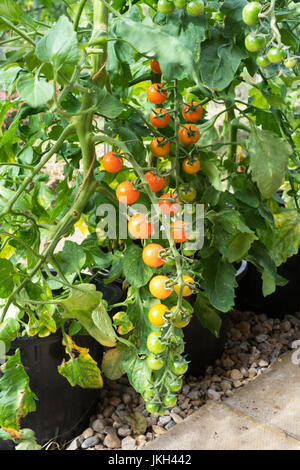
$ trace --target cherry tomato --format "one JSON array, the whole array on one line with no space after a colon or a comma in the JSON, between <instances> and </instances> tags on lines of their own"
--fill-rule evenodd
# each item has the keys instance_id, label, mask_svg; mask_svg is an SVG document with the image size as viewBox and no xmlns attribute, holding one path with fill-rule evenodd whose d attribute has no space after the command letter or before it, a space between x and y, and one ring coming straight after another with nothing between
<instances>
[{"instance_id":1,"label":"cherry tomato","mask_svg":"<svg viewBox=\"0 0 300 470\"><path fill-rule=\"evenodd\" d=\"M288 68L293 68L296 64L296 60L291 58L287 59L286 59L284 63L285 67Z\"/></svg>"},{"instance_id":2,"label":"cherry tomato","mask_svg":"<svg viewBox=\"0 0 300 470\"><path fill-rule=\"evenodd\" d=\"M182 388L183 382L181 377L171 377L167 376L165 380L165 384L169 391L173 392L177 392Z\"/></svg>"},{"instance_id":3,"label":"cherry tomato","mask_svg":"<svg viewBox=\"0 0 300 470\"><path fill-rule=\"evenodd\" d=\"M223 15L220 11L216 13L215 16L215 20L219 22L223 23L225 19L225 15Z\"/></svg>"},{"instance_id":4,"label":"cherry tomato","mask_svg":"<svg viewBox=\"0 0 300 470\"><path fill-rule=\"evenodd\" d=\"M153 126L159 128L163 128L167 126L169 124L170 120L170 116L166 109L162 108L156 108L151 112L150 117L150 121Z\"/></svg>"},{"instance_id":5,"label":"cherry tomato","mask_svg":"<svg viewBox=\"0 0 300 470\"><path fill-rule=\"evenodd\" d=\"M250 34L246 36L245 41L245 46L248 51L252 52L256 52L264 48L265 46L266 41L264 37L255 35L255 34L250 33Z\"/></svg>"},{"instance_id":6,"label":"cherry tomato","mask_svg":"<svg viewBox=\"0 0 300 470\"><path fill-rule=\"evenodd\" d=\"M204 12L204 4L202 0L193 0L189 2L186 7L186 12L187 10L188 15L193 16L193 17L198 16Z\"/></svg>"},{"instance_id":7,"label":"cherry tomato","mask_svg":"<svg viewBox=\"0 0 300 470\"><path fill-rule=\"evenodd\" d=\"M246 5L243 9L242 14L242 16L244 23L250 26L254 26L254 25L258 24L259 20L258 16L261 10L261 4L257 2L250 2L250 3Z\"/></svg>"},{"instance_id":8,"label":"cherry tomato","mask_svg":"<svg viewBox=\"0 0 300 470\"><path fill-rule=\"evenodd\" d=\"M150 353L147 358L147 364L150 369L155 370L159 370L163 367L164 363L164 360L160 357L155 354L151 353Z\"/></svg>"},{"instance_id":9,"label":"cherry tomato","mask_svg":"<svg viewBox=\"0 0 300 470\"><path fill-rule=\"evenodd\" d=\"M174 0L174 4L176 8L180 9L184 9L186 7L187 1L188 0Z\"/></svg>"},{"instance_id":10,"label":"cherry tomato","mask_svg":"<svg viewBox=\"0 0 300 470\"><path fill-rule=\"evenodd\" d=\"M156 326L161 326L165 324L165 321L163 317L164 313L168 310L167 306L163 304L156 304L150 308L149 313L148 311L148 316L150 323Z\"/></svg>"},{"instance_id":11,"label":"cherry tomato","mask_svg":"<svg viewBox=\"0 0 300 470\"><path fill-rule=\"evenodd\" d=\"M167 92L165 88L159 83L155 83L151 85L150 85L148 89L147 90L147 97L150 102L156 104L162 104L167 98Z\"/></svg>"},{"instance_id":12,"label":"cherry tomato","mask_svg":"<svg viewBox=\"0 0 300 470\"><path fill-rule=\"evenodd\" d=\"M155 390L152 385L149 384L146 388L143 394L142 395L145 401L150 401L153 397L154 399L155 394Z\"/></svg>"},{"instance_id":13,"label":"cherry tomato","mask_svg":"<svg viewBox=\"0 0 300 470\"><path fill-rule=\"evenodd\" d=\"M157 413L159 413L157 414L161 416L165 415L166 411L166 407L162 406L160 406L160 407Z\"/></svg>"},{"instance_id":14,"label":"cherry tomato","mask_svg":"<svg viewBox=\"0 0 300 470\"><path fill-rule=\"evenodd\" d=\"M188 314L186 310L182 308L176 315L176 318L174 324L177 328L182 328L186 327L189 323L191 319L191 315ZM171 308L171 311L174 311L178 308L175 306Z\"/></svg>"},{"instance_id":15,"label":"cherry tomato","mask_svg":"<svg viewBox=\"0 0 300 470\"><path fill-rule=\"evenodd\" d=\"M183 221L179 220L171 224L171 235L175 243L182 243L188 240L189 236L189 233L184 230L185 223Z\"/></svg>"},{"instance_id":16,"label":"cherry tomato","mask_svg":"<svg viewBox=\"0 0 300 470\"><path fill-rule=\"evenodd\" d=\"M148 238L151 234L153 230L153 226L151 223L147 222L147 218L145 214L141 213L137 213L130 218L128 224L128 230L132 237L138 239L144 239Z\"/></svg>"},{"instance_id":17,"label":"cherry tomato","mask_svg":"<svg viewBox=\"0 0 300 470\"><path fill-rule=\"evenodd\" d=\"M159 404L154 402L148 401L145 404L145 406L148 412L151 413L155 413L159 411Z\"/></svg>"},{"instance_id":18,"label":"cherry tomato","mask_svg":"<svg viewBox=\"0 0 300 470\"><path fill-rule=\"evenodd\" d=\"M187 275L183 275L182 277L184 282L188 284L190 283L193 284L195 283L194 279L191 276ZM182 293L183 297L185 297L190 295L194 292L187 286L184 286L183 289ZM178 295L180 291L180 287L179 284L175 284L177 285L174 285L174 289L177 294Z\"/></svg>"},{"instance_id":19,"label":"cherry tomato","mask_svg":"<svg viewBox=\"0 0 300 470\"><path fill-rule=\"evenodd\" d=\"M155 354L159 354L165 351L166 347L166 345L162 343L160 338L161 334L160 331L153 331L148 335L147 340L147 347L149 351Z\"/></svg>"},{"instance_id":20,"label":"cherry tomato","mask_svg":"<svg viewBox=\"0 0 300 470\"><path fill-rule=\"evenodd\" d=\"M278 64L284 60L285 54L283 50L277 47L272 47L268 52L267 57L268 55L268 58L271 63Z\"/></svg>"},{"instance_id":21,"label":"cherry tomato","mask_svg":"<svg viewBox=\"0 0 300 470\"><path fill-rule=\"evenodd\" d=\"M180 128L178 134L178 138L181 143L186 146L192 145L198 141L200 137L200 133L197 127L193 124L187 124L181 127Z\"/></svg>"},{"instance_id":22,"label":"cherry tomato","mask_svg":"<svg viewBox=\"0 0 300 470\"><path fill-rule=\"evenodd\" d=\"M163 194L159 199L158 202L160 209L163 214L168 216L173 215L179 211L181 207L180 204L175 203L180 201L179 200L175 195L170 193L165 193L167 194ZM173 201L175 198L176 202L174 203Z\"/></svg>"},{"instance_id":23,"label":"cherry tomato","mask_svg":"<svg viewBox=\"0 0 300 470\"><path fill-rule=\"evenodd\" d=\"M195 101L192 101L183 106L182 113L183 118L187 121L190 122L195 122L199 120L202 117L203 113L203 109L200 105L200 104Z\"/></svg>"},{"instance_id":24,"label":"cherry tomato","mask_svg":"<svg viewBox=\"0 0 300 470\"><path fill-rule=\"evenodd\" d=\"M116 193L117 198L121 203L126 204L131 204L135 202L136 202L139 197L139 191L135 190L133 185L131 181L125 181L121 183L117 186Z\"/></svg>"},{"instance_id":25,"label":"cherry tomato","mask_svg":"<svg viewBox=\"0 0 300 470\"><path fill-rule=\"evenodd\" d=\"M107 153L103 156L102 163L105 170L110 173L116 173L120 171L122 169L123 165L123 159L116 153L111 151Z\"/></svg>"},{"instance_id":26,"label":"cherry tomato","mask_svg":"<svg viewBox=\"0 0 300 470\"><path fill-rule=\"evenodd\" d=\"M150 146L150 150L154 156L159 157L163 157L169 154L171 147L170 142L166 139L162 137L156 137L151 141Z\"/></svg>"},{"instance_id":27,"label":"cherry tomato","mask_svg":"<svg viewBox=\"0 0 300 470\"><path fill-rule=\"evenodd\" d=\"M173 350L176 355L179 355L183 353L184 351L184 342L182 338L178 336L176 336L172 339L174 339Z\"/></svg>"},{"instance_id":28,"label":"cherry tomato","mask_svg":"<svg viewBox=\"0 0 300 470\"><path fill-rule=\"evenodd\" d=\"M183 358L179 356L176 356L171 362L170 367L171 369L174 374L179 376L185 374L188 368L188 364L186 360Z\"/></svg>"},{"instance_id":29,"label":"cherry tomato","mask_svg":"<svg viewBox=\"0 0 300 470\"><path fill-rule=\"evenodd\" d=\"M162 177L158 177L151 172L148 172L144 175L150 188L152 192L157 192L161 190L164 186L165 182L165 179Z\"/></svg>"},{"instance_id":30,"label":"cherry tomato","mask_svg":"<svg viewBox=\"0 0 300 470\"><path fill-rule=\"evenodd\" d=\"M263 68L268 67L266 66L270 65L270 62L267 56L258 56L256 60L257 65Z\"/></svg>"},{"instance_id":31,"label":"cherry tomato","mask_svg":"<svg viewBox=\"0 0 300 470\"><path fill-rule=\"evenodd\" d=\"M152 278L149 284L149 290L153 297L155 297L159 299L164 299L170 296L172 292L172 289L166 287L166 283L170 280L167 276L161 275L157 275Z\"/></svg>"},{"instance_id":32,"label":"cherry tomato","mask_svg":"<svg viewBox=\"0 0 300 470\"><path fill-rule=\"evenodd\" d=\"M162 73L160 65L158 61L153 59L154 60L151 60L150 66L152 71L156 74L160 74Z\"/></svg>"},{"instance_id":33,"label":"cherry tomato","mask_svg":"<svg viewBox=\"0 0 300 470\"><path fill-rule=\"evenodd\" d=\"M170 14L175 8L175 6L173 2L168 0L158 0L157 7L158 11L164 14Z\"/></svg>"},{"instance_id":34,"label":"cherry tomato","mask_svg":"<svg viewBox=\"0 0 300 470\"><path fill-rule=\"evenodd\" d=\"M151 267L159 267L163 265L164 263L164 258L160 257L160 254L164 249L161 245L153 243L150 243L143 248L142 257L143 260L145 264Z\"/></svg>"},{"instance_id":35,"label":"cherry tomato","mask_svg":"<svg viewBox=\"0 0 300 470\"><path fill-rule=\"evenodd\" d=\"M195 157L191 160L191 162L189 158L184 159L182 166L183 171L188 174L193 174L197 173L200 169L200 161Z\"/></svg>"},{"instance_id":36,"label":"cherry tomato","mask_svg":"<svg viewBox=\"0 0 300 470\"><path fill-rule=\"evenodd\" d=\"M197 193L196 189L190 185L186 184L180 184L178 190L179 188L179 195L180 197L183 201L188 203L194 201L196 197Z\"/></svg>"},{"instance_id":37,"label":"cherry tomato","mask_svg":"<svg viewBox=\"0 0 300 470\"><path fill-rule=\"evenodd\" d=\"M175 406L177 402L177 396L173 394L167 394L163 396L162 399L163 402L167 408Z\"/></svg>"}]
</instances>

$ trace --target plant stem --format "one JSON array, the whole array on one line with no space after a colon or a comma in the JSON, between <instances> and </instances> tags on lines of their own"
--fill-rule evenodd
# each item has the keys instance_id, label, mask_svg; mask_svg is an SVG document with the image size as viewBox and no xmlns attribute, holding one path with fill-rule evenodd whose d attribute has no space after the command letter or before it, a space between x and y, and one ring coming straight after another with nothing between
<instances>
[{"instance_id":1,"label":"plant stem","mask_svg":"<svg viewBox=\"0 0 300 470\"><path fill-rule=\"evenodd\" d=\"M84 8L87 1L88 0L81 0L80 4L77 11L74 23L74 30L77 31L79 24L82 13Z\"/></svg>"},{"instance_id":2,"label":"plant stem","mask_svg":"<svg viewBox=\"0 0 300 470\"><path fill-rule=\"evenodd\" d=\"M5 23L20 36L28 42L33 46L35 47L36 45L36 43L32 40L30 36L25 33L17 27L6 18L2 16L0 16L0 19Z\"/></svg>"}]
</instances>

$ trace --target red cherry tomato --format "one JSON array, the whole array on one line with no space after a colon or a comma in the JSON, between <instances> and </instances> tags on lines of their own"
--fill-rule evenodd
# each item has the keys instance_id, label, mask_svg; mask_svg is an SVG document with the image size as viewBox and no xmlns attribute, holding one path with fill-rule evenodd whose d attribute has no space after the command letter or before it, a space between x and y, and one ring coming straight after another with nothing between
<instances>
[{"instance_id":1,"label":"red cherry tomato","mask_svg":"<svg viewBox=\"0 0 300 470\"><path fill-rule=\"evenodd\" d=\"M193 124L187 124L181 127L180 128L178 134L178 138L181 143L186 146L192 145L198 141L200 137L200 133L197 127Z\"/></svg>"},{"instance_id":2,"label":"red cherry tomato","mask_svg":"<svg viewBox=\"0 0 300 470\"><path fill-rule=\"evenodd\" d=\"M148 172L144 175L152 192L156 192L160 191L163 187L165 183L165 179L162 177L154 175L153 172Z\"/></svg>"},{"instance_id":3,"label":"red cherry tomato","mask_svg":"<svg viewBox=\"0 0 300 470\"><path fill-rule=\"evenodd\" d=\"M139 197L139 191L135 190L133 185L131 181L125 181L121 183L117 186L116 193L117 198L121 203L126 204L131 204L135 202L136 202Z\"/></svg>"},{"instance_id":4,"label":"red cherry tomato","mask_svg":"<svg viewBox=\"0 0 300 470\"><path fill-rule=\"evenodd\" d=\"M175 196L176 195L170 193L166 193L161 196L158 201L159 206L161 211L164 215L169 215L167 216L173 215L180 210L180 204L176 204L176 202L180 202L179 201L179 198ZM175 199L176 201L174 204L173 200Z\"/></svg>"},{"instance_id":5,"label":"red cherry tomato","mask_svg":"<svg viewBox=\"0 0 300 470\"><path fill-rule=\"evenodd\" d=\"M183 243L188 240L189 236L189 233L184 230L185 223L183 222L185 221L178 220L171 224L171 235L173 239L176 243Z\"/></svg>"},{"instance_id":6,"label":"red cherry tomato","mask_svg":"<svg viewBox=\"0 0 300 470\"><path fill-rule=\"evenodd\" d=\"M156 108L151 112L150 117L150 121L153 126L159 128L163 128L167 126L169 124L170 120L170 116L167 110L163 108Z\"/></svg>"},{"instance_id":7,"label":"red cherry tomato","mask_svg":"<svg viewBox=\"0 0 300 470\"><path fill-rule=\"evenodd\" d=\"M184 106L182 110L182 115L185 120L189 122L195 122L199 120L202 117L203 113L203 108L195 101L191 101L193 102L190 102L185 105Z\"/></svg>"},{"instance_id":8,"label":"red cherry tomato","mask_svg":"<svg viewBox=\"0 0 300 470\"><path fill-rule=\"evenodd\" d=\"M189 158L184 159L182 166L183 171L188 174L193 174L197 173L200 169L200 161L195 157L191 160L191 162Z\"/></svg>"},{"instance_id":9,"label":"red cherry tomato","mask_svg":"<svg viewBox=\"0 0 300 470\"><path fill-rule=\"evenodd\" d=\"M163 265L164 264L164 260L160 255L160 254L164 249L161 245L154 243L150 243L143 248L142 257L143 260L145 264L151 267L159 267Z\"/></svg>"},{"instance_id":10,"label":"red cherry tomato","mask_svg":"<svg viewBox=\"0 0 300 470\"><path fill-rule=\"evenodd\" d=\"M161 74L162 73L160 65L158 61L156 60L151 60L150 66L152 71L157 74Z\"/></svg>"},{"instance_id":11,"label":"red cherry tomato","mask_svg":"<svg viewBox=\"0 0 300 470\"><path fill-rule=\"evenodd\" d=\"M158 157L162 157L166 156L170 153L171 147L170 142L166 139L162 137L157 137L152 140L150 144L150 150L154 156Z\"/></svg>"},{"instance_id":12,"label":"red cherry tomato","mask_svg":"<svg viewBox=\"0 0 300 470\"><path fill-rule=\"evenodd\" d=\"M154 84L150 85L147 91L147 97L150 102L159 105L157 104L162 104L167 98L167 92L163 85L162 86L159 82Z\"/></svg>"},{"instance_id":13,"label":"red cherry tomato","mask_svg":"<svg viewBox=\"0 0 300 470\"><path fill-rule=\"evenodd\" d=\"M105 170L110 173L116 173L120 171L122 169L123 165L123 159L116 153L111 151L107 153L103 156L102 163Z\"/></svg>"}]
</instances>

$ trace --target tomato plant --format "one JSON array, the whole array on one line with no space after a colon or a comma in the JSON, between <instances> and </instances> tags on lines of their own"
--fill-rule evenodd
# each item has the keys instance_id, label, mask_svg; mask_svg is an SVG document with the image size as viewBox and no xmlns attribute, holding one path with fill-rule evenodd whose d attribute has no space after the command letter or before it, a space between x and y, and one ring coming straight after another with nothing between
<instances>
[{"instance_id":1,"label":"tomato plant","mask_svg":"<svg viewBox=\"0 0 300 470\"><path fill-rule=\"evenodd\" d=\"M234 306L236 264L244 260L254 265L261 274L263 294L268 295L285 282L277 273L277 268L299 250L300 217L299 200L300 173L298 100L299 96L299 7L296 2L199 1L113 2L106 0L66 2L56 10L47 1L39 19L28 7L25 15L18 2L7 0L0 3L0 86L1 90L0 137L0 339L9 351L10 343L19 337L45 337L60 332L68 358L57 371L73 385L93 388L102 387L102 374L114 379L125 373L133 387L145 397L147 411L162 413L175 403L174 393L180 390L188 364L184 354L184 328L195 311L204 325L216 334L222 322L220 312L229 312ZM21 362L23 352L9 353L0 384L0 437L13 440L23 446L20 419L35 409L35 398ZM120 278L126 299L109 306L92 282L94 275L103 275L108 286ZM76 345L74 335L87 333L109 349L101 365L85 350ZM19 385L16 374L22 370L23 386ZM79 231L82 239L68 239ZM37 448L32 437L26 445ZM16 387L9 390L7 377ZM20 392L27 398L20 404ZM50 171L55 167L55 182Z\"/></svg>"}]
</instances>

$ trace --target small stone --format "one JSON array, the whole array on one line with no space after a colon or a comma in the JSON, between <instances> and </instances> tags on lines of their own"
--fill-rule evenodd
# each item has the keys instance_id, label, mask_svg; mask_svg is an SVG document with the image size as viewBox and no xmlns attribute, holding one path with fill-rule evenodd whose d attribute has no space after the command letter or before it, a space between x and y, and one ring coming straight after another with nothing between
<instances>
[{"instance_id":1,"label":"small stone","mask_svg":"<svg viewBox=\"0 0 300 470\"><path fill-rule=\"evenodd\" d=\"M84 440L85 441L81 444L81 448L83 449L87 449L96 445L100 442L98 437L96 436L92 436L88 438Z\"/></svg>"},{"instance_id":2,"label":"small stone","mask_svg":"<svg viewBox=\"0 0 300 470\"><path fill-rule=\"evenodd\" d=\"M262 359L258 361L258 366L261 367L268 367L269 363L268 365L268 362Z\"/></svg>"},{"instance_id":3,"label":"small stone","mask_svg":"<svg viewBox=\"0 0 300 470\"><path fill-rule=\"evenodd\" d=\"M217 383L222 381L222 380L218 375L214 375L211 379L212 382Z\"/></svg>"},{"instance_id":4,"label":"small stone","mask_svg":"<svg viewBox=\"0 0 300 470\"><path fill-rule=\"evenodd\" d=\"M152 428L154 433L155 432L157 434L161 435L165 433L167 431L162 427L157 425L153 425Z\"/></svg>"},{"instance_id":5,"label":"small stone","mask_svg":"<svg viewBox=\"0 0 300 470\"><path fill-rule=\"evenodd\" d=\"M137 446L136 445L136 440L129 436L126 436L122 441L122 449L125 450L135 450Z\"/></svg>"},{"instance_id":6,"label":"small stone","mask_svg":"<svg viewBox=\"0 0 300 470\"><path fill-rule=\"evenodd\" d=\"M192 390L194 391L189 392L187 396L192 400L197 400L199 397L199 392L196 390Z\"/></svg>"},{"instance_id":7,"label":"small stone","mask_svg":"<svg viewBox=\"0 0 300 470\"><path fill-rule=\"evenodd\" d=\"M82 436L85 440L86 439L93 436L94 434L94 430L90 427L91 428L87 428L82 434Z\"/></svg>"},{"instance_id":8,"label":"small stone","mask_svg":"<svg viewBox=\"0 0 300 470\"><path fill-rule=\"evenodd\" d=\"M222 362L223 366L227 369L231 369L234 364L234 362L228 357L227 357L222 360Z\"/></svg>"},{"instance_id":9,"label":"small stone","mask_svg":"<svg viewBox=\"0 0 300 470\"><path fill-rule=\"evenodd\" d=\"M80 447L81 443L79 438L77 436L69 445L66 449L67 450L73 451L78 449Z\"/></svg>"},{"instance_id":10,"label":"small stone","mask_svg":"<svg viewBox=\"0 0 300 470\"><path fill-rule=\"evenodd\" d=\"M137 445L139 445L146 442L146 436L144 435L139 435L136 437L136 441Z\"/></svg>"},{"instance_id":11,"label":"small stone","mask_svg":"<svg viewBox=\"0 0 300 470\"><path fill-rule=\"evenodd\" d=\"M226 396L229 397L234 395L232 394L234 394L232 390L227 390L225 393Z\"/></svg>"},{"instance_id":12,"label":"small stone","mask_svg":"<svg viewBox=\"0 0 300 470\"><path fill-rule=\"evenodd\" d=\"M191 404L195 409L195 407L199 407L201 404L201 400L193 400L191 403Z\"/></svg>"},{"instance_id":13,"label":"small stone","mask_svg":"<svg viewBox=\"0 0 300 470\"><path fill-rule=\"evenodd\" d=\"M122 396L122 400L125 405L128 405L132 400L132 396L128 393L124 393Z\"/></svg>"},{"instance_id":14,"label":"small stone","mask_svg":"<svg viewBox=\"0 0 300 470\"><path fill-rule=\"evenodd\" d=\"M189 402L190 401L189 398L186 398L182 404L180 405L183 410L187 409L191 406Z\"/></svg>"},{"instance_id":15,"label":"small stone","mask_svg":"<svg viewBox=\"0 0 300 470\"><path fill-rule=\"evenodd\" d=\"M126 437L130 435L131 434L131 430L129 426L123 426L119 428L117 432L119 436L124 437Z\"/></svg>"},{"instance_id":16,"label":"small stone","mask_svg":"<svg viewBox=\"0 0 300 470\"><path fill-rule=\"evenodd\" d=\"M255 338L258 343L264 343L268 338L269 337L265 334L260 334L255 337Z\"/></svg>"},{"instance_id":17,"label":"small stone","mask_svg":"<svg viewBox=\"0 0 300 470\"><path fill-rule=\"evenodd\" d=\"M220 385L222 389L222 390L227 391L225 390L230 390L231 388L231 387L230 383L226 381L222 381Z\"/></svg>"},{"instance_id":18,"label":"small stone","mask_svg":"<svg viewBox=\"0 0 300 470\"><path fill-rule=\"evenodd\" d=\"M115 407L111 405L107 407L103 410L103 416L106 418L110 417L113 413L115 411Z\"/></svg>"},{"instance_id":19,"label":"small stone","mask_svg":"<svg viewBox=\"0 0 300 470\"><path fill-rule=\"evenodd\" d=\"M109 400L109 404L115 407L116 407L121 403L121 399L118 397L113 397Z\"/></svg>"},{"instance_id":20,"label":"small stone","mask_svg":"<svg viewBox=\"0 0 300 470\"><path fill-rule=\"evenodd\" d=\"M263 313L263 314L258 315L259 320L262 322L264 322L268 319L266 314Z\"/></svg>"},{"instance_id":21,"label":"small stone","mask_svg":"<svg viewBox=\"0 0 300 470\"><path fill-rule=\"evenodd\" d=\"M107 434L104 440L103 444L107 447L111 449L121 448L121 442L117 435L113 433L108 433L110 434Z\"/></svg>"},{"instance_id":22,"label":"small stone","mask_svg":"<svg viewBox=\"0 0 300 470\"><path fill-rule=\"evenodd\" d=\"M281 331L285 331L286 332L290 330L291 329L291 325L290 321L286 320L287 321L282 322L280 326Z\"/></svg>"},{"instance_id":23,"label":"small stone","mask_svg":"<svg viewBox=\"0 0 300 470\"><path fill-rule=\"evenodd\" d=\"M242 382L239 380L235 380L237 381L233 381L233 384L234 388L240 388L238 387L242 386Z\"/></svg>"},{"instance_id":24,"label":"small stone","mask_svg":"<svg viewBox=\"0 0 300 470\"><path fill-rule=\"evenodd\" d=\"M220 399L220 394L216 391L212 389L209 389L207 393L208 393L208 398L212 400L216 400L215 401Z\"/></svg>"},{"instance_id":25,"label":"small stone","mask_svg":"<svg viewBox=\"0 0 300 470\"><path fill-rule=\"evenodd\" d=\"M177 424L182 422L183 420L183 418L173 411L172 410L170 414L171 416L171 417L176 424L177 422Z\"/></svg>"},{"instance_id":26,"label":"small stone","mask_svg":"<svg viewBox=\"0 0 300 470\"><path fill-rule=\"evenodd\" d=\"M254 378L256 376L257 372L258 371L254 368L250 368L248 372L249 376L250 379Z\"/></svg>"},{"instance_id":27,"label":"small stone","mask_svg":"<svg viewBox=\"0 0 300 470\"><path fill-rule=\"evenodd\" d=\"M172 428L175 424L175 423L173 420L169 422L165 427L166 430L168 430Z\"/></svg>"},{"instance_id":28,"label":"small stone","mask_svg":"<svg viewBox=\"0 0 300 470\"><path fill-rule=\"evenodd\" d=\"M187 384L185 384L182 389L182 393L185 395L186 395L188 394L190 390L190 386Z\"/></svg>"},{"instance_id":29,"label":"small stone","mask_svg":"<svg viewBox=\"0 0 300 470\"><path fill-rule=\"evenodd\" d=\"M231 379L234 381L235 381L239 380L243 378L243 374L237 369L233 369L230 374Z\"/></svg>"},{"instance_id":30,"label":"small stone","mask_svg":"<svg viewBox=\"0 0 300 470\"><path fill-rule=\"evenodd\" d=\"M164 415L159 418L158 423L159 424L163 426L164 426L171 421L171 416L169 415Z\"/></svg>"},{"instance_id":31,"label":"small stone","mask_svg":"<svg viewBox=\"0 0 300 470\"><path fill-rule=\"evenodd\" d=\"M95 445L94 449L97 450L102 450L106 448L101 444L96 444L98 445Z\"/></svg>"},{"instance_id":32,"label":"small stone","mask_svg":"<svg viewBox=\"0 0 300 470\"><path fill-rule=\"evenodd\" d=\"M96 432L102 432L105 427L105 423L103 419L97 418L92 424L92 429Z\"/></svg>"}]
</instances>

